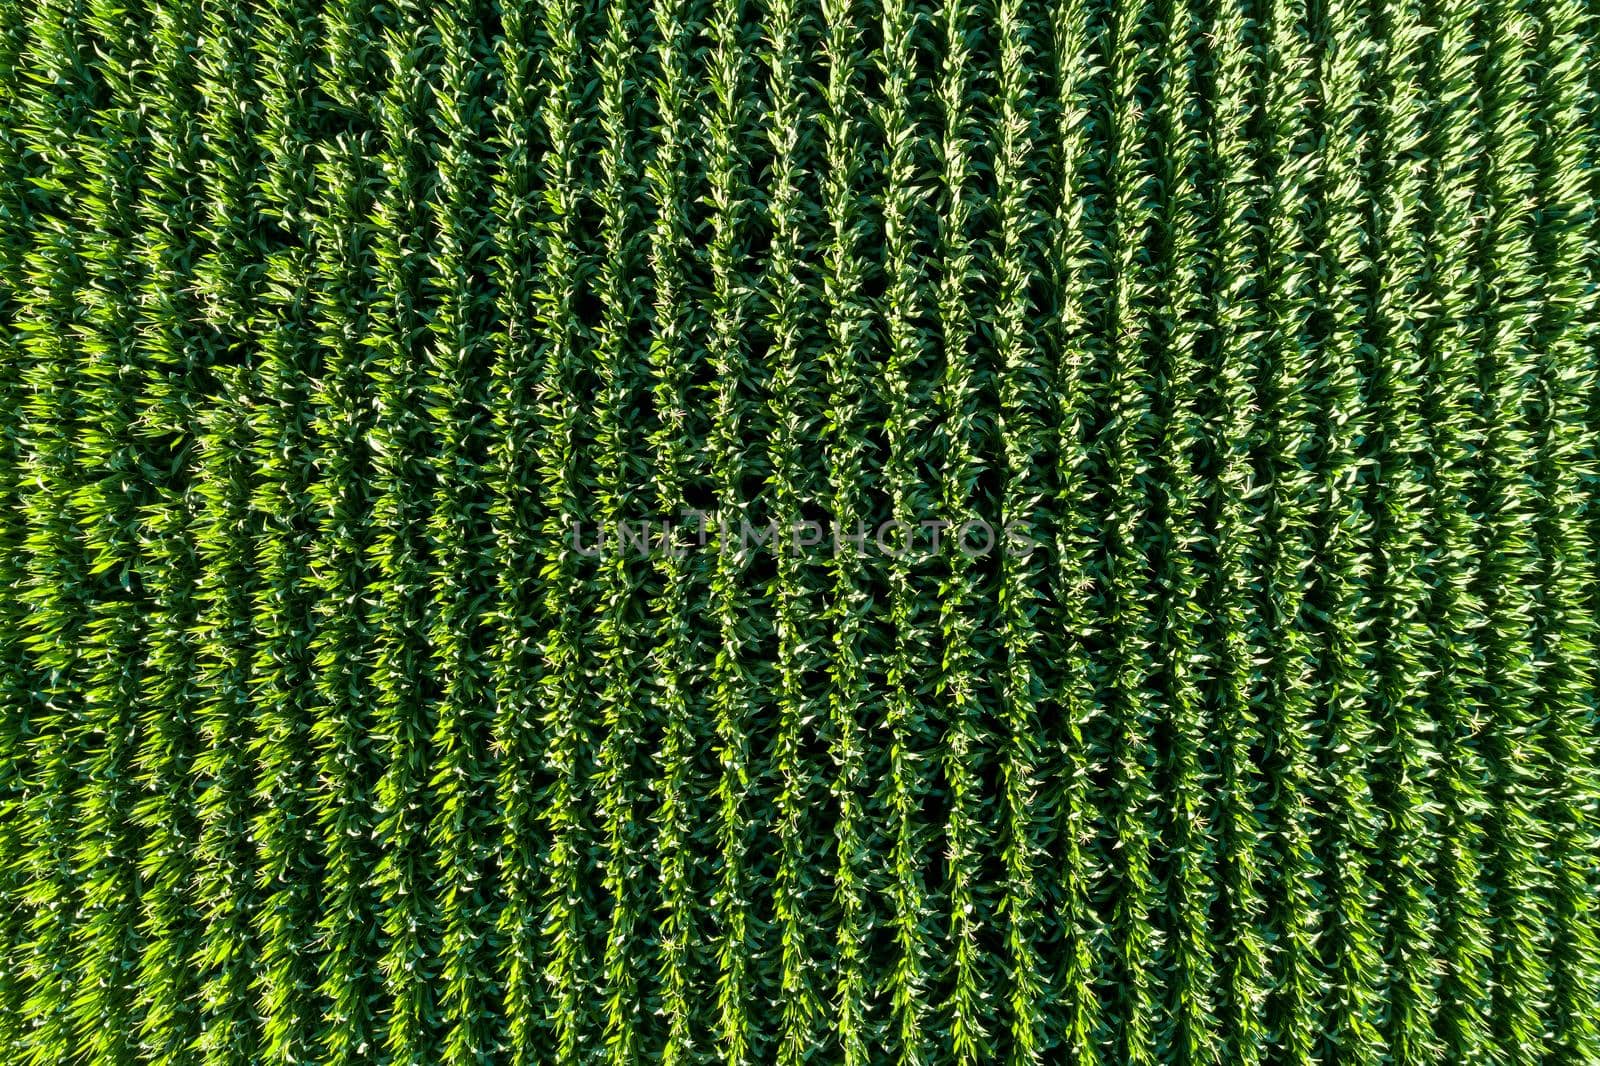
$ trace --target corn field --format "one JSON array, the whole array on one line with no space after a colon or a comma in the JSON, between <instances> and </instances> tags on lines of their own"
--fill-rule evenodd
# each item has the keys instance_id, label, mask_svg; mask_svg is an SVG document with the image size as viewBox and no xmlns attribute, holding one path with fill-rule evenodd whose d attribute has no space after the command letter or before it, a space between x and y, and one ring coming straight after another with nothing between
<instances>
[{"instance_id":1,"label":"corn field","mask_svg":"<svg viewBox=\"0 0 1600 1066\"><path fill-rule=\"evenodd\" d=\"M568 1063L1552 1066L1600 1062L1600 6L1577 0L0 0L0 1061L7 1065Z\"/></svg>"}]
</instances>

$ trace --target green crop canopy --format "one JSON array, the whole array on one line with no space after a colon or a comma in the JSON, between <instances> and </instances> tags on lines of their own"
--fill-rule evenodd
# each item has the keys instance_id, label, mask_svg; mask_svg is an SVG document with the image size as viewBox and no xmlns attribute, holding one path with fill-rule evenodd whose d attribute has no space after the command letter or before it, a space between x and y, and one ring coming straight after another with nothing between
<instances>
[{"instance_id":1,"label":"green crop canopy","mask_svg":"<svg viewBox=\"0 0 1600 1066\"><path fill-rule=\"evenodd\" d=\"M1600 1066L1600 0L0 0L0 1066Z\"/></svg>"}]
</instances>

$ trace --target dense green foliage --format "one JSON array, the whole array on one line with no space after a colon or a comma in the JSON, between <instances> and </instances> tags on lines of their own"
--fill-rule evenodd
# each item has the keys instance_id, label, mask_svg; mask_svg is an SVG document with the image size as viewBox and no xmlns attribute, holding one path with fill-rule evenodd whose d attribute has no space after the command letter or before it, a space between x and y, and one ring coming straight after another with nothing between
<instances>
[{"instance_id":1,"label":"dense green foliage","mask_svg":"<svg viewBox=\"0 0 1600 1066\"><path fill-rule=\"evenodd\" d=\"M615 0L0 0L0 1064L489 1063L1600 1064L1600 7L1589 0ZM885 551L866 527L975 519L1027 533L989 551ZM619 523L650 523L665 542L585 547ZM764 545L719 533L776 524Z\"/></svg>"}]
</instances>

